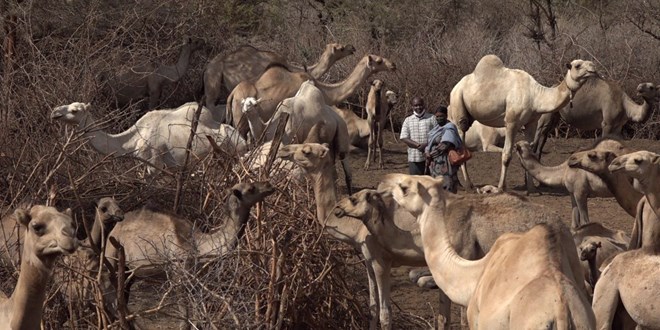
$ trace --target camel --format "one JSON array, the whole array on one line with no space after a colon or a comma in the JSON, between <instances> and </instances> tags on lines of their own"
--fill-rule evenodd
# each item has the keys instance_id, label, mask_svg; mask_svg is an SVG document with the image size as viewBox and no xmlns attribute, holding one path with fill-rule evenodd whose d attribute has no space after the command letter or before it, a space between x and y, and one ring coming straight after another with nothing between
<instances>
[{"instance_id":1,"label":"camel","mask_svg":"<svg viewBox=\"0 0 660 330\"><path fill-rule=\"evenodd\" d=\"M371 134L368 119L363 119L350 109L340 108L332 105L332 108L346 123L348 130L350 144L352 148L369 149L369 141ZM386 92L388 115L391 110L398 101L396 93L390 90ZM384 120L380 127L384 128L385 123Z\"/></svg>"},{"instance_id":2,"label":"camel","mask_svg":"<svg viewBox=\"0 0 660 330\"><path fill-rule=\"evenodd\" d=\"M258 113L258 105L262 101L249 97L241 101L244 113L253 136L258 137L265 136L264 140L269 141L274 138L275 130L283 112L289 113L289 118L286 124L285 134L282 138L283 144L300 143L306 141L312 128L319 123L324 123L318 138L315 142L322 143L328 143L331 149L331 157L340 160L344 171L347 188L350 194L352 190L350 168L346 156L349 151L349 145L348 130L346 124L337 113L332 110L330 106L324 103L323 93L316 87L316 83L310 80L302 83L297 94L293 97L283 100L279 106L277 111L267 123L263 122Z\"/></svg>"},{"instance_id":3,"label":"camel","mask_svg":"<svg viewBox=\"0 0 660 330\"><path fill-rule=\"evenodd\" d=\"M573 101L573 107L567 106L554 113L544 114L539 118L534 139L535 153L540 156L548 134L558 123L560 118L570 125L581 130L589 130L602 129L601 137L611 135L620 137L622 128L629 120L637 123L646 122L652 113L653 105L660 101L660 93L654 83L641 83L636 87L637 95L642 97L644 103L640 104L635 103L616 82L605 80L599 77L594 77L587 80L579 92L575 94Z\"/></svg>"},{"instance_id":4,"label":"camel","mask_svg":"<svg viewBox=\"0 0 660 330\"><path fill-rule=\"evenodd\" d=\"M506 129L502 127L492 127L486 126L475 120L465 134L464 146L473 151L496 152L502 152L502 147L505 137Z\"/></svg>"},{"instance_id":5,"label":"camel","mask_svg":"<svg viewBox=\"0 0 660 330\"><path fill-rule=\"evenodd\" d=\"M327 234L338 240L350 245L360 251L366 263L369 287L370 329L375 329L379 321L382 329L391 329L390 269L401 265L424 266L425 262L420 256L421 250L412 243L414 235L409 233L399 238L400 241L407 242L413 249L399 253L386 251L367 230L360 220L348 216L338 217L333 211L337 203L336 186L332 177L334 169L334 162L331 155L331 151L327 145L315 143L293 144L283 146L279 149L278 157L292 162L304 169L307 176L313 184L317 210L317 219ZM411 231L416 227L415 220L409 213L399 208L395 212L393 219L403 231Z\"/></svg>"},{"instance_id":6,"label":"camel","mask_svg":"<svg viewBox=\"0 0 660 330\"><path fill-rule=\"evenodd\" d=\"M243 182L235 185L230 189L225 205L229 216L222 225L208 233L202 232L194 228L192 223L177 216L156 211L148 208L144 208L126 213L124 220L116 225L114 229L110 232L109 237L113 237L124 247L127 269L132 274L126 288L126 300L135 279L158 276L165 272L168 263L177 260L189 260L194 256L199 256L198 260L203 260L224 255L233 249L243 234L253 206L264 199L275 191L274 187L268 182ZM118 250L111 244L106 247L105 255L113 266L117 264Z\"/></svg>"},{"instance_id":7,"label":"camel","mask_svg":"<svg viewBox=\"0 0 660 330\"><path fill-rule=\"evenodd\" d=\"M471 328L504 329L559 328L593 329L595 325L594 315L583 287L581 269L576 273L570 266L579 262L572 239L566 240L567 229L548 223L539 223L522 233L505 233L496 240L490 250L480 260L465 260L454 247L450 239L456 234L464 234L454 226L452 219L466 216L487 218L493 223L515 216L520 217L519 210L496 204L495 199L511 196L506 194L486 195L492 196L490 201L474 199L462 207L452 203L456 196L443 190L443 177L435 178L402 174L391 174L386 177L391 183L391 193L396 202L417 217L420 228L425 258L436 283L453 302L467 307L468 323ZM496 214L499 219L491 219Z\"/></svg>"},{"instance_id":8,"label":"camel","mask_svg":"<svg viewBox=\"0 0 660 330\"><path fill-rule=\"evenodd\" d=\"M585 278L592 290L601 272L611 261L613 257L622 252L627 250L630 243L630 238L625 232L618 230L612 230L596 222L591 222L583 225L573 230L573 238L584 269ZM601 249L600 253L596 253L597 248Z\"/></svg>"},{"instance_id":9,"label":"camel","mask_svg":"<svg viewBox=\"0 0 660 330\"><path fill-rule=\"evenodd\" d=\"M590 61L576 60L567 65L568 70L562 83L555 87L545 87L541 85L530 75L524 71L504 67L503 63L496 55L486 55L478 63L472 73L465 76L455 85L451 92L448 119L457 125L461 138L465 141L465 133L469 128L472 121L477 120L486 126L497 127L506 127L505 140L502 155L502 165L498 188L504 190L507 171L512 154L512 149L516 134L521 127L525 125L527 141L532 141L538 117L544 113L549 113L557 111L571 101L573 96L589 77L597 75L594 64ZM466 183L466 188L473 189L473 185L470 179L465 166L462 168Z\"/></svg>"},{"instance_id":10,"label":"camel","mask_svg":"<svg viewBox=\"0 0 660 330\"><path fill-rule=\"evenodd\" d=\"M294 96L303 82L314 79L306 72L292 72L280 65L272 65L255 82L242 81L233 89L227 100L227 122L237 128L244 138L248 132L247 127L240 126L242 115L242 100L249 97L262 100L257 110L262 120L267 121L273 116L279 103L286 98ZM396 71L396 65L388 59L375 55L366 55L358 63L350 75L341 82L329 84L316 81L315 86L321 90L326 104L332 106L344 101L358 89L372 74L383 71Z\"/></svg>"},{"instance_id":11,"label":"camel","mask_svg":"<svg viewBox=\"0 0 660 330\"><path fill-rule=\"evenodd\" d=\"M640 191L644 193L651 207L657 216L660 217L660 162L660 155L649 151L642 150L620 156L612 160L608 168L611 172L616 172L620 171L626 175L636 180Z\"/></svg>"},{"instance_id":12,"label":"camel","mask_svg":"<svg viewBox=\"0 0 660 330\"><path fill-rule=\"evenodd\" d=\"M569 166L583 169L599 175L614 195L617 201L623 209L635 219L628 250L655 246L656 237L660 237L660 221L646 197L637 190L630 181L629 177L621 171L611 172L608 166L619 156L627 154L630 149L624 149L618 152L595 150L589 150L572 154L569 158Z\"/></svg>"},{"instance_id":13,"label":"camel","mask_svg":"<svg viewBox=\"0 0 660 330\"><path fill-rule=\"evenodd\" d=\"M218 101L223 88L230 92L242 81L254 81L264 72L269 65L277 63L284 64L293 71L307 71L313 79L318 79L329 70L334 63L354 53L356 49L351 45L344 45L336 43L328 43L316 64L302 68L287 63L286 59L271 51L260 50L252 46L244 45L225 55L218 55L208 63L204 73L204 87L206 106L210 108L216 119L221 122L224 118L224 111L218 107Z\"/></svg>"},{"instance_id":14,"label":"camel","mask_svg":"<svg viewBox=\"0 0 660 330\"><path fill-rule=\"evenodd\" d=\"M132 68L128 71L109 79L108 83L114 94L116 101L118 107L123 107L135 100L141 99L148 96L149 100L148 107L149 110L155 109L161 102L162 93L165 87L173 84L180 80L186 73L189 67L191 57L194 52L201 49L205 46L205 41L201 39L192 37L184 37L184 44L181 48L176 64L172 65L157 64L150 61L149 62Z\"/></svg>"},{"instance_id":15,"label":"camel","mask_svg":"<svg viewBox=\"0 0 660 330\"><path fill-rule=\"evenodd\" d=\"M556 166L545 166L540 163L535 156L528 141L520 141L516 143L516 152L524 169L535 179L548 186L555 187L563 187L570 193L572 208L572 227L576 228L582 225L590 222L587 205L587 199L590 197L612 197L612 193L609 190L605 182L596 175L591 172L568 166L568 160ZM604 150L614 148L618 149L621 145L618 141L610 140L601 140L596 143L592 149L596 148L600 148ZM533 185L532 180L527 181L528 186ZM528 191L532 188L528 187Z\"/></svg>"},{"instance_id":16,"label":"camel","mask_svg":"<svg viewBox=\"0 0 660 330\"><path fill-rule=\"evenodd\" d=\"M76 102L70 104L56 107L51 114L52 119L62 121L67 124L77 126L78 131L84 132L84 136L90 138L89 142L94 149L103 155L130 156L146 161L149 165L147 169L148 174L155 174L156 170L182 167L185 162L186 148L191 132L191 122L198 107L197 102L189 102L175 109L150 111L140 118L134 125L124 132L116 134L109 134L99 128L97 123L90 111L92 104ZM212 135L227 152L242 154L247 150L247 144L230 126L216 123L207 108L203 108L200 116L196 134L190 155L190 161L194 162L203 158L212 150L205 135Z\"/></svg>"},{"instance_id":17,"label":"camel","mask_svg":"<svg viewBox=\"0 0 660 330\"><path fill-rule=\"evenodd\" d=\"M368 95L366 107L367 113L367 123L369 127L368 155L363 169L369 169L371 162L375 162L376 153L378 156L378 168L382 169L384 165L382 158L382 152L383 138L382 134L391 108L396 102L396 98L394 94L386 94L390 91L385 91L384 84L381 80L376 79L372 83ZM391 99L395 103L390 103Z\"/></svg>"},{"instance_id":18,"label":"camel","mask_svg":"<svg viewBox=\"0 0 660 330\"><path fill-rule=\"evenodd\" d=\"M599 240L589 238L589 239L584 241L581 245L578 246L580 260L588 262L589 271L589 283L592 288L594 288L597 281L600 276L601 271L597 263L597 250L602 247L602 242L598 241Z\"/></svg>"},{"instance_id":19,"label":"camel","mask_svg":"<svg viewBox=\"0 0 660 330\"><path fill-rule=\"evenodd\" d=\"M46 297L46 288L54 268L58 256L72 253L78 248L78 242L75 236L75 231L70 209L62 213L53 207L41 205L36 205L27 210L19 208L12 214L15 221L24 226L25 230L20 269L18 281L11 296L7 298L4 294L0 293L0 323L4 329L40 329L43 307Z\"/></svg>"}]
</instances>

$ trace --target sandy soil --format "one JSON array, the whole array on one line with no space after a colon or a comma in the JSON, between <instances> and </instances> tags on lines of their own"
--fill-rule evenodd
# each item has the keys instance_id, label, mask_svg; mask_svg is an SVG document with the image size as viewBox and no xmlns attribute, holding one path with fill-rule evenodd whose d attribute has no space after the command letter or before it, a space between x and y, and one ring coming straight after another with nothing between
<instances>
[{"instance_id":1,"label":"sandy soil","mask_svg":"<svg viewBox=\"0 0 660 330\"><path fill-rule=\"evenodd\" d=\"M392 270L393 280L392 294L395 329L409 329L409 322L401 322L403 317L422 318L433 325L433 310L438 308L437 291L421 289L409 282L408 275L409 267L401 267ZM356 150L350 155L353 174L354 191L366 188L374 188L385 173L397 172L407 173L406 149L403 143L394 141L391 131L386 131L385 149L383 155L385 166L383 170L362 170L367 152ZM591 221L600 222L611 228L631 231L633 219L620 207L614 198L592 198L587 202ZM501 159L500 153L476 152L467 166L473 183L478 187L488 184L497 185L499 178ZM567 159L572 152L581 148L588 147L592 144L593 139L554 139L550 138L545 147L545 153L542 158L542 163L546 165L558 165ZM567 191L561 188L540 187L540 194L529 196L532 201L554 207L565 215L566 224L570 224L571 204ZM524 181L524 171L516 155L514 154L507 179L507 185L511 192L525 194ZM649 140L631 140L625 142L629 147L660 152L660 142ZM452 311L452 329L461 329L458 315L458 308L454 307ZM366 278L356 280L364 282L366 291ZM465 194L465 190L458 193Z\"/></svg>"}]
</instances>

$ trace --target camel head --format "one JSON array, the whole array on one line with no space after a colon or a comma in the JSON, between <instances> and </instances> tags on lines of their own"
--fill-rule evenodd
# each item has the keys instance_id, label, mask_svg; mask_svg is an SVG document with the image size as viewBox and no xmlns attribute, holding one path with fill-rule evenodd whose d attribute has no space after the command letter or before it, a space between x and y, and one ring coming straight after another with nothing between
<instances>
[{"instance_id":1,"label":"camel head","mask_svg":"<svg viewBox=\"0 0 660 330\"><path fill-rule=\"evenodd\" d=\"M262 100L261 98L257 99L253 97L248 97L241 100L242 109L241 109L243 113L247 113L254 110Z\"/></svg>"},{"instance_id":2,"label":"camel head","mask_svg":"<svg viewBox=\"0 0 660 330\"><path fill-rule=\"evenodd\" d=\"M92 104L88 103L75 102L68 105L59 106L53 109L51 113L51 119L56 120L60 120L68 124L76 125L81 123L87 116Z\"/></svg>"},{"instance_id":3,"label":"camel head","mask_svg":"<svg viewBox=\"0 0 660 330\"><path fill-rule=\"evenodd\" d=\"M608 172L608 165L616 158L615 154L609 151L597 150L588 150L574 153L568 158L568 167L579 168L593 173L600 174Z\"/></svg>"},{"instance_id":4,"label":"camel head","mask_svg":"<svg viewBox=\"0 0 660 330\"><path fill-rule=\"evenodd\" d=\"M386 95L386 97L388 104L393 105L397 104L398 103L398 99L396 94L394 91L388 90L385 95Z\"/></svg>"},{"instance_id":5,"label":"camel head","mask_svg":"<svg viewBox=\"0 0 660 330\"><path fill-rule=\"evenodd\" d=\"M372 74L383 71L396 71L396 66L393 62L386 58L376 55L371 54L366 56L360 61L365 63L367 68L370 69Z\"/></svg>"},{"instance_id":6,"label":"camel head","mask_svg":"<svg viewBox=\"0 0 660 330\"><path fill-rule=\"evenodd\" d=\"M234 185L230 190L232 198L228 199L229 206L248 210L257 203L263 201L268 196L272 194L275 190L271 183L266 181L261 182L245 182ZM232 203L236 203L236 205L232 205Z\"/></svg>"},{"instance_id":7,"label":"camel head","mask_svg":"<svg viewBox=\"0 0 660 330\"><path fill-rule=\"evenodd\" d=\"M402 207L415 216L419 216L424 210L428 206L435 200L444 200L443 177L434 178L423 175L410 175L398 173L386 174L379 185L379 191L385 192L389 191L396 202Z\"/></svg>"},{"instance_id":8,"label":"camel head","mask_svg":"<svg viewBox=\"0 0 660 330\"><path fill-rule=\"evenodd\" d=\"M377 190L371 189L364 189L341 200L335 205L334 215L340 218L346 216L362 219L362 221L368 221L370 217L369 216L374 209L384 209L385 205L381 195Z\"/></svg>"},{"instance_id":9,"label":"camel head","mask_svg":"<svg viewBox=\"0 0 660 330\"><path fill-rule=\"evenodd\" d=\"M480 188L477 188L477 193L482 194L494 194L499 193L501 192L498 187L491 185L486 185Z\"/></svg>"},{"instance_id":10,"label":"camel head","mask_svg":"<svg viewBox=\"0 0 660 330\"><path fill-rule=\"evenodd\" d=\"M521 140L516 143L515 148L516 152L520 158L526 159L530 157L532 157L532 152L530 143L527 141Z\"/></svg>"},{"instance_id":11,"label":"camel head","mask_svg":"<svg viewBox=\"0 0 660 330\"><path fill-rule=\"evenodd\" d=\"M119 206L117 202L114 198L108 197L104 197L97 202L96 209L96 219L101 221L101 223L106 229L112 227L115 223L123 221L124 217L124 212Z\"/></svg>"},{"instance_id":12,"label":"camel head","mask_svg":"<svg viewBox=\"0 0 660 330\"><path fill-rule=\"evenodd\" d=\"M596 240L593 238L589 237L582 242L578 248L579 250L579 256L581 261L595 260L597 252L597 249L602 247L601 242Z\"/></svg>"},{"instance_id":13,"label":"camel head","mask_svg":"<svg viewBox=\"0 0 660 330\"><path fill-rule=\"evenodd\" d=\"M374 79L371 84L372 88L376 91L380 91L384 85L384 84L381 80L377 79Z\"/></svg>"},{"instance_id":14,"label":"camel head","mask_svg":"<svg viewBox=\"0 0 660 330\"><path fill-rule=\"evenodd\" d=\"M349 45L344 45L337 43L329 43L326 47L326 52L330 52L328 53L331 54L331 58L338 60L348 56L354 54L356 50L353 45L347 44Z\"/></svg>"},{"instance_id":15,"label":"camel head","mask_svg":"<svg viewBox=\"0 0 660 330\"><path fill-rule=\"evenodd\" d=\"M567 85L570 90L574 92L578 90L587 79L591 77L597 77L598 73L593 62L577 59L566 65L568 69L567 73L566 78Z\"/></svg>"},{"instance_id":16,"label":"camel head","mask_svg":"<svg viewBox=\"0 0 660 330\"><path fill-rule=\"evenodd\" d=\"M56 257L62 254L72 254L78 246L70 208L63 212L59 212L53 207L41 205L36 205L27 210L20 208L14 212L14 216L17 222L26 228L24 249L30 249L30 256L37 258L48 267L51 267ZM36 265L37 260L27 260Z\"/></svg>"},{"instance_id":17,"label":"camel head","mask_svg":"<svg viewBox=\"0 0 660 330\"><path fill-rule=\"evenodd\" d=\"M205 48L207 44L205 40L203 38L187 36L185 38L184 36L184 41L185 45L190 46L192 52L196 51L197 50L201 50Z\"/></svg>"},{"instance_id":18,"label":"camel head","mask_svg":"<svg viewBox=\"0 0 660 330\"><path fill-rule=\"evenodd\" d=\"M660 102L660 92L656 86L652 83L642 83L638 85L636 90L638 95L640 96L648 102Z\"/></svg>"},{"instance_id":19,"label":"camel head","mask_svg":"<svg viewBox=\"0 0 660 330\"><path fill-rule=\"evenodd\" d=\"M616 158L611 162L608 168L612 172L618 172L620 171L631 177L636 179L641 182L645 182L651 179L657 180L658 169L660 168L660 155L655 153L643 150L623 155Z\"/></svg>"},{"instance_id":20,"label":"camel head","mask_svg":"<svg viewBox=\"0 0 660 330\"><path fill-rule=\"evenodd\" d=\"M277 154L278 157L283 159L292 161L299 166L309 172L321 170L326 166L330 166L333 165L330 150L327 144L309 143L302 144L292 144L280 147Z\"/></svg>"}]
</instances>

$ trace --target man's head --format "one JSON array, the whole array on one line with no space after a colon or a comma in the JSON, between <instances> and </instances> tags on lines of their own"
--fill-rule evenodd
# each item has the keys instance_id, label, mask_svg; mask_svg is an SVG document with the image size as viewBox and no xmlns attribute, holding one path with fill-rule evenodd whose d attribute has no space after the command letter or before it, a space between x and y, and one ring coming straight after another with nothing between
<instances>
[{"instance_id":1,"label":"man's head","mask_svg":"<svg viewBox=\"0 0 660 330\"><path fill-rule=\"evenodd\" d=\"M412 109L415 114L415 115L419 116L423 115L425 111L425 107L424 100L420 97L414 97L411 103Z\"/></svg>"},{"instance_id":2,"label":"man's head","mask_svg":"<svg viewBox=\"0 0 660 330\"><path fill-rule=\"evenodd\" d=\"M441 126L445 125L447 122L448 110L446 106L442 105L440 105L435 111L434 115L435 115L437 123Z\"/></svg>"}]
</instances>

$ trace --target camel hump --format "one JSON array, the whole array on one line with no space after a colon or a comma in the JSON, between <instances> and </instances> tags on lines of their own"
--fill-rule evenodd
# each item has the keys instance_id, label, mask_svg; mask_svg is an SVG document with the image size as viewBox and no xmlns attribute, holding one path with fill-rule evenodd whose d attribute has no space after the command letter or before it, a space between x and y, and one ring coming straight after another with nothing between
<instances>
[{"instance_id":1,"label":"camel hump","mask_svg":"<svg viewBox=\"0 0 660 330\"><path fill-rule=\"evenodd\" d=\"M491 54L483 57L481 59L477 64L473 72L477 76L488 75L494 71L498 71L504 68L504 64L500 58L495 55Z\"/></svg>"}]
</instances>

